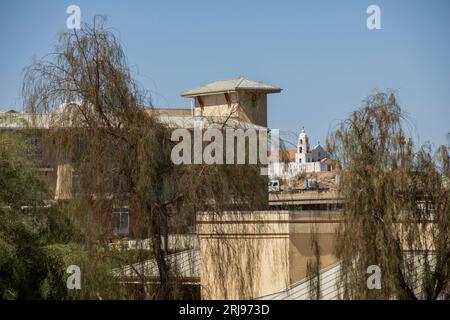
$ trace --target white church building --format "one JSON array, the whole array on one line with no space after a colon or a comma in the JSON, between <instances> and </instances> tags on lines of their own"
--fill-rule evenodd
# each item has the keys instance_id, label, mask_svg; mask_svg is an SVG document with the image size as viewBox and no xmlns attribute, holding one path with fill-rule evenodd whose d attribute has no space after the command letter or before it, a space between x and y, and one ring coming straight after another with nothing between
<instances>
[{"instance_id":1,"label":"white church building","mask_svg":"<svg viewBox=\"0 0 450 320\"><path fill-rule=\"evenodd\" d=\"M273 178L284 178L288 179L296 176L302 173L308 173L330 171L332 170L332 161L328 158L328 154L324 148L319 143L311 149L309 142L309 138L305 131L304 127L298 136L297 147L298 148L286 150L289 158L289 162L281 161L281 160L269 162L269 176Z\"/></svg>"}]
</instances>

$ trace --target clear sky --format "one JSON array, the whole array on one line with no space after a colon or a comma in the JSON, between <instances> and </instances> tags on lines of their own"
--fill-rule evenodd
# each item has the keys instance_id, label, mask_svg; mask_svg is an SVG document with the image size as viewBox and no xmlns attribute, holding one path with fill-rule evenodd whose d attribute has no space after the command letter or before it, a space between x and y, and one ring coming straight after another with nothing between
<instances>
[{"instance_id":1,"label":"clear sky","mask_svg":"<svg viewBox=\"0 0 450 320\"><path fill-rule=\"evenodd\" d=\"M360 105L361 101L375 89L384 90L389 88L398 90L400 103L415 121L419 142L432 141L435 145L447 142L446 135L450 130L450 0L386 1L377 0L307 1L197 1L164 1L48 0L44 1L0 0L0 109L21 109L20 90L24 67L32 62L33 57L40 57L51 51L59 32L66 30L67 6L76 3L81 9L82 22L92 22L93 16L99 14L108 16L108 27L114 28L125 46L129 61L142 85L153 93L154 106L189 107L190 101L179 96L180 92L212 81L242 76L282 87L282 93L269 96L269 127L298 133L303 125L307 129L311 142L324 141L330 127ZM368 30L366 26L367 6L375 4L381 8L381 30Z\"/></svg>"}]
</instances>

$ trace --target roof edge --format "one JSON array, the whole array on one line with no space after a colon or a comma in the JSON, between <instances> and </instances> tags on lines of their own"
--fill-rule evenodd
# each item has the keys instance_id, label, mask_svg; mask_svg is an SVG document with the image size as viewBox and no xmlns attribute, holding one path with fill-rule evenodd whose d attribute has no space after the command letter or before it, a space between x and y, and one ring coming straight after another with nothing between
<instances>
[{"instance_id":1,"label":"roof edge","mask_svg":"<svg viewBox=\"0 0 450 320\"><path fill-rule=\"evenodd\" d=\"M189 93L189 91L182 92L179 96L184 97L190 98L188 97L205 96L219 94L228 93L232 93L240 91L251 91L264 92L268 94L281 92L284 89L278 88L236 88L232 90L222 90L205 92L193 93Z\"/></svg>"}]
</instances>

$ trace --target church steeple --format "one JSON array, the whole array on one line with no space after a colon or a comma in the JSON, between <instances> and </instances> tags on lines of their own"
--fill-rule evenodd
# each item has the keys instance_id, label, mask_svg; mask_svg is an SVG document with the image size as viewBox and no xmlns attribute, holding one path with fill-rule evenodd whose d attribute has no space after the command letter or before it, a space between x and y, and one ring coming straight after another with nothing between
<instances>
[{"instance_id":1,"label":"church steeple","mask_svg":"<svg viewBox=\"0 0 450 320\"><path fill-rule=\"evenodd\" d=\"M303 126L302 129L299 135L298 139L296 157L296 162L301 163L306 163L306 154L308 153L309 149L309 140L305 130Z\"/></svg>"}]
</instances>

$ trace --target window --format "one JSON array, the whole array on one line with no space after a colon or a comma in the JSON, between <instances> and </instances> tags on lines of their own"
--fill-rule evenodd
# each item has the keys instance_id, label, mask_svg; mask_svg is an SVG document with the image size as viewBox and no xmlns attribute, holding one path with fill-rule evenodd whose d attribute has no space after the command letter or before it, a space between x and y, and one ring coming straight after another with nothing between
<instances>
[{"instance_id":1,"label":"window","mask_svg":"<svg viewBox=\"0 0 450 320\"><path fill-rule=\"evenodd\" d=\"M299 147L299 153L302 153L302 147Z\"/></svg>"},{"instance_id":2,"label":"window","mask_svg":"<svg viewBox=\"0 0 450 320\"><path fill-rule=\"evenodd\" d=\"M129 233L129 210L128 206L123 206L121 207L114 207L113 210L112 214L113 224L113 234L116 235L125 235Z\"/></svg>"},{"instance_id":3,"label":"window","mask_svg":"<svg viewBox=\"0 0 450 320\"><path fill-rule=\"evenodd\" d=\"M303 140L301 138L299 143L302 144L303 144Z\"/></svg>"}]
</instances>

